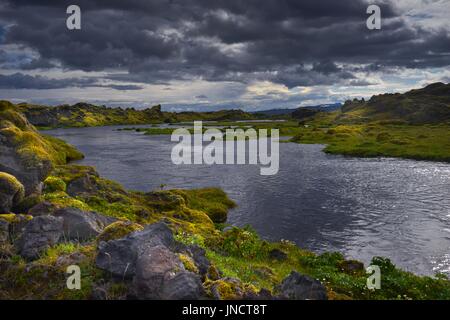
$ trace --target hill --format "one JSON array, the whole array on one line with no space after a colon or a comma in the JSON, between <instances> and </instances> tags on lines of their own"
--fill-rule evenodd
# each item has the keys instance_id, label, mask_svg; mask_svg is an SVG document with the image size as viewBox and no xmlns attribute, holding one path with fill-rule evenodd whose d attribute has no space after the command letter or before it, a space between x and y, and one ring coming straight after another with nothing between
<instances>
[{"instance_id":1,"label":"hill","mask_svg":"<svg viewBox=\"0 0 450 320\"><path fill-rule=\"evenodd\" d=\"M182 112L178 113L161 111L161 105L157 105L152 107L141 110L133 108L128 108L99 106L86 103L79 103L72 105L63 105L54 107L28 104L19 104L15 107L25 115L31 124L41 128L70 127L84 127L129 124L146 124L168 122L166 123L200 120L208 121L243 120L256 119L258 116L239 110L224 110L212 112Z\"/></svg>"},{"instance_id":2,"label":"hill","mask_svg":"<svg viewBox=\"0 0 450 320\"><path fill-rule=\"evenodd\" d=\"M382 94L371 97L368 101L360 100L347 101L339 111L328 113L323 112L315 113L311 110L309 114L304 113L296 136L291 141L301 143L314 143L327 144L325 151L329 153L363 157L377 157L382 156L450 162L450 84L434 83L420 89L411 90L403 94Z\"/></svg>"},{"instance_id":3,"label":"hill","mask_svg":"<svg viewBox=\"0 0 450 320\"><path fill-rule=\"evenodd\" d=\"M336 103L332 104L326 104L294 108L274 109L264 110L253 112L255 114L272 117L275 116L291 116L295 118L294 114L298 111L304 110L306 109L310 110L319 111L329 112L334 111L340 108L343 105L340 103Z\"/></svg>"},{"instance_id":4,"label":"hill","mask_svg":"<svg viewBox=\"0 0 450 320\"><path fill-rule=\"evenodd\" d=\"M392 94L384 94L372 96L368 101L355 99L351 101L346 101L342 108L342 113L338 113L335 120L340 123L362 123L376 121L396 121L411 124L428 124L441 123L450 121L450 84L446 84L437 82L420 89L411 90L403 94L398 93Z\"/></svg>"},{"instance_id":5,"label":"hill","mask_svg":"<svg viewBox=\"0 0 450 320\"><path fill-rule=\"evenodd\" d=\"M142 110L137 110L133 108L111 108L84 103L78 103L73 105L63 105L55 107L31 105L29 104L21 104L17 105L18 110L22 112L33 125L40 127L47 127L51 128L58 127L82 127L107 125L128 124L142 124L160 122L164 121L164 115L161 111L161 106L156 106Z\"/></svg>"}]
</instances>

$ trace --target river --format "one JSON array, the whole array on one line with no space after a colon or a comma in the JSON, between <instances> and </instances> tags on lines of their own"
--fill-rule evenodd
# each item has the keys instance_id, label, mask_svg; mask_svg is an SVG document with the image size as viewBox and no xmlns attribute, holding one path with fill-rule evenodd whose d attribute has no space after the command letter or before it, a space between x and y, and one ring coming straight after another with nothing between
<instances>
[{"instance_id":1,"label":"river","mask_svg":"<svg viewBox=\"0 0 450 320\"><path fill-rule=\"evenodd\" d=\"M355 258L368 263L372 256L385 256L404 269L417 273L431 275L437 272L450 273L450 164L443 163L385 158L365 159L324 154L322 145L304 145L289 143L280 143L280 166L278 174L271 176L261 176L258 165L191 165L177 166L172 163L170 156L173 145L169 135L148 136L132 131L116 131L120 126L73 129L57 129L43 132L62 139L74 145L87 156L80 164L95 166L101 175L119 182L129 189L147 191L159 188L162 183L168 188L198 188L210 186L221 187L239 205L229 213L228 223L239 226L249 224L264 238L271 240L287 239L316 252L339 251L349 258Z\"/></svg>"}]
</instances>

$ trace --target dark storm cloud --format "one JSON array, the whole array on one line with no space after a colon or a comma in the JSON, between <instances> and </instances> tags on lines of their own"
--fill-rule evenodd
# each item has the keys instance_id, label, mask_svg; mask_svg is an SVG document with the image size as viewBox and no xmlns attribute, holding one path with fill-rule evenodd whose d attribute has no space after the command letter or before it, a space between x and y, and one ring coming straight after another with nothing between
<instances>
[{"instance_id":1,"label":"dark storm cloud","mask_svg":"<svg viewBox=\"0 0 450 320\"><path fill-rule=\"evenodd\" d=\"M95 78L76 78L54 79L39 75L33 76L20 73L16 73L9 75L0 75L0 89L37 89L41 90L46 89L58 89L70 87L98 87L111 88L117 90L139 90L143 88L135 85L114 85L116 84L107 85L99 84Z\"/></svg>"},{"instance_id":2,"label":"dark storm cloud","mask_svg":"<svg viewBox=\"0 0 450 320\"><path fill-rule=\"evenodd\" d=\"M23 65L22 69L50 67L55 60L64 68L85 71L124 70L130 73L109 76L112 80L152 83L168 83L172 80L202 79L212 81L229 81L250 82L256 80L268 80L284 84L290 87L301 85L334 84L344 81L358 83L354 78L355 64L364 64L367 73L379 67L390 69L401 67L420 68L449 66L450 40L448 30L433 32L409 26L402 17L403 13L388 1L373 1L381 6L383 19L382 30L371 31L366 28L367 2L362 0L304 0L217 0L133 0L129 1L111 0L107 1L81 0L75 1L0 0L6 6L0 14L0 24L10 25L4 34L4 43L25 45L38 53L41 57ZM65 28L66 6L77 3L82 8L82 30L70 31Z\"/></svg>"}]
</instances>

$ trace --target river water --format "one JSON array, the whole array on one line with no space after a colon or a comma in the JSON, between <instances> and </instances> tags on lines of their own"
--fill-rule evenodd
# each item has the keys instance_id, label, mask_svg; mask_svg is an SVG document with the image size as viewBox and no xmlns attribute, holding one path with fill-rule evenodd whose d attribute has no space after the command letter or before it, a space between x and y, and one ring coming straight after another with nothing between
<instances>
[{"instance_id":1,"label":"river water","mask_svg":"<svg viewBox=\"0 0 450 320\"><path fill-rule=\"evenodd\" d=\"M78 147L87 157L79 163L95 166L101 175L119 182L129 189L144 191L158 189L162 183L168 188L197 188L213 186L222 188L239 205L229 213L228 223L240 226L250 224L263 237L269 240L288 239L303 247L317 252L339 251L349 258L355 258L368 263L372 256L385 256L404 269L417 273L431 275L437 272L450 273L450 164L387 158L366 159L329 155L322 152L323 145L304 145L289 143L280 143L280 166L278 174L271 176L262 176L258 165L192 165L176 166L171 161L171 151L175 143L170 141L170 135L148 136L132 131L116 131L119 126L75 129L58 129L43 132L60 138Z\"/></svg>"}]
</instances>

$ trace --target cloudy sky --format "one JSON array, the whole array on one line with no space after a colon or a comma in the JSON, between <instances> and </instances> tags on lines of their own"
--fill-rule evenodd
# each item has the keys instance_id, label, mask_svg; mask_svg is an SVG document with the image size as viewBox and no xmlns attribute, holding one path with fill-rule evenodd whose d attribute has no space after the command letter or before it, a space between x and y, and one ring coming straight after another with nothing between
<instances>
[{"instance_id":1,"label":"cloudy sky","mask_svg":"<svg viewBox=\"0 0 450 320\"><path fill-rule=\"evenodd\" d=\"M0 99L55 105L83 101L105 105L143 107L161 103L166 110L208 110L239 107L248 110L283 108L338 102L354 97L365 97L384 92L401 92L436 81L450 82L450 0L399 0L393 1L347 0L72 0L0 0ZM66 26L66 7L76 3L81 9L81 30L68 30ZM382 30L369 30L366 26L368 4L381 6Z\"/></svg>"}]
</instances>

